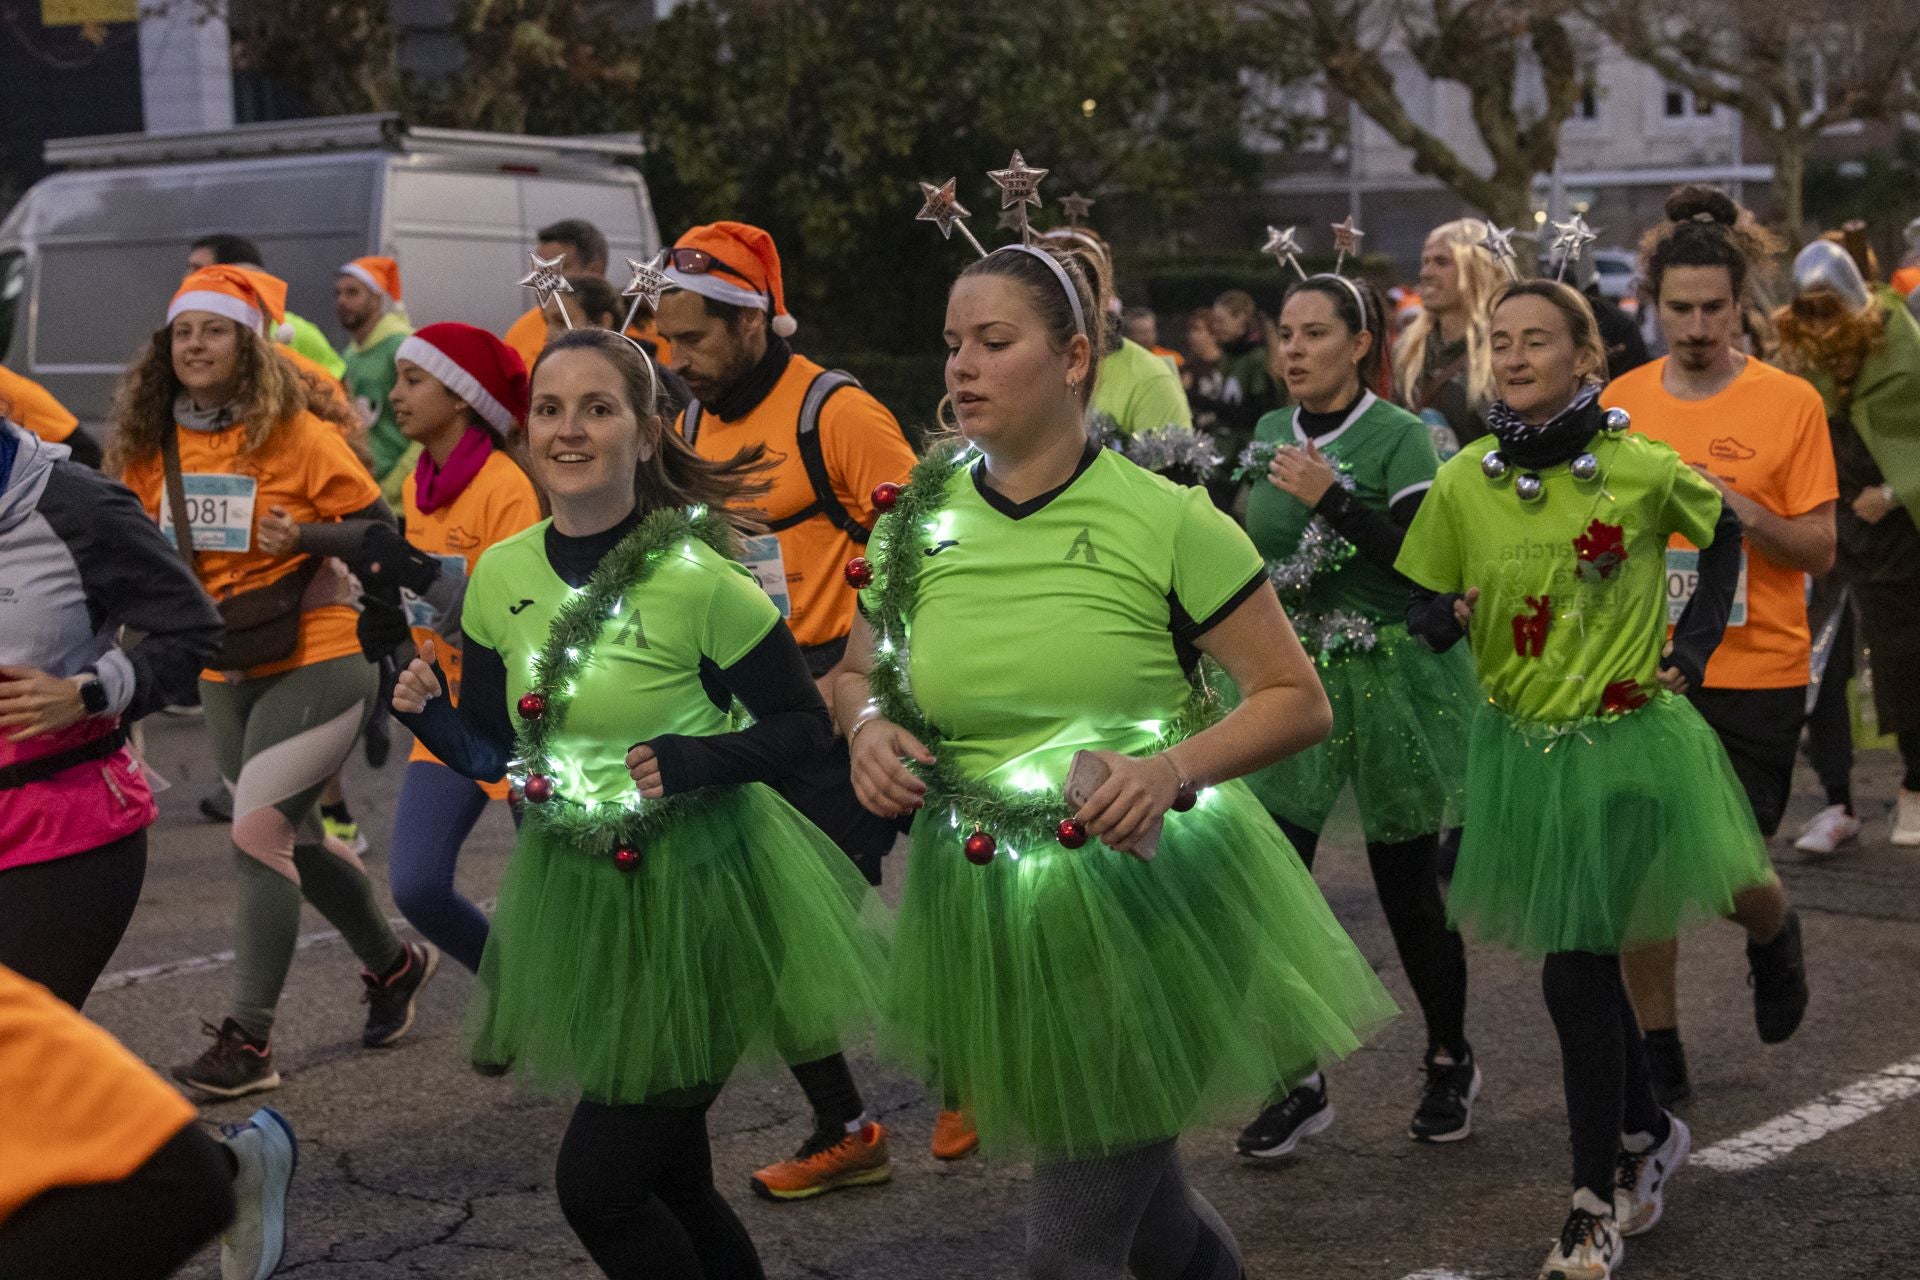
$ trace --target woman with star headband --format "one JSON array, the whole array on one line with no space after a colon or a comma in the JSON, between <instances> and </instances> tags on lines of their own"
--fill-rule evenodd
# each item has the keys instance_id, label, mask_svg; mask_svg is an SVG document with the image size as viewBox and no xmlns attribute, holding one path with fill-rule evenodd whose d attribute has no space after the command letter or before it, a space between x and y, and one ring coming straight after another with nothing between
<instances>
[{"instance_id":1,"label":"woman with star headband","mask_svg":"<svg viewBox=\"0 0 1920 1280\"><path fill-rule=\"evenodd\" d=\"M1448 903L1453 921L1477 935L1543 958L1543 993L1559 1039L1574 1165L1572 1206L1541 1276L1603 1280L1620 1261L1623 1237L1652 1229L1662 1213L1662 1195L1691 1146L1687 1127L1655 1104L1638 1026L1619 971L1621 950L1672 937L1685 921L1727 915L1737 894L1772 877L1753 817L1716 737L1682 694L1698 681L1727 621L1739 572L1739 522L1717 493L1669 447L1627 430L1626 414L1597 405L1606 356L1586 300L1564 283L1526 279L1497 293L1488 330L1500 397L1487 411L1492 434L1442 466L1406 537L1395 566L1417 585L1409 628L1440 651L1467 638L1487 695L1470 730L1463 843ZM1667 644L1665 546L1676 531L1701 548L1698 587Z\"/></svg>"},{"instance_id":2,"label":"woman with star headband","mask_svg":"<svg viewBox=\"0 0 1920 1280\"><path fill-rule=\"evenodd\" d=\"M736 504L765 492L760 446L719 461L703 459L667 427L651 362L629 337L581 328L548 345L532 372L527 432L532 471L554 515L482 554L464 596L461 699L451 705L429 640L398 681L393 708L443 763L475 780L512 779L528 802L476 980L474 1063L580 1097L559 1152L555 1188L570 1226L609 1277L762 1275L752 1240L714 1186L705 1113L739 1062L813 1061L837 1050L877 1003L882 909L865 880L836 847L766 786L826 749L832 732L823 701L778 610L735 556ZM728 711L737 698L754 722L736 731Z\"/></svg>"},{"instance_id":3,"label":"woman with star headband","mask_svg":"<svg viewBox=\"0 0 1920 1280\"><path fill-rule=\"evenodd\" d=\"M1406 581L1392 566L1438 467L1428 430L1417 417L1370 392L1384 359L1381 308L1369 285L1326 273L1295 282L1284 299L1278 329L1281 371L1294 407L1262 417L1250 455L1260 469L1247 499L1247 525L1334 707L1330 738L1248 777L1249 785L1311 868L1321 830L1343 790L1354 787L1377 893L1427 1025L1426 1086L1408 1132L1418 1142L1450 1142L1468 1137L1480 1077L1465 1035L1466 963L1461 937L1447 926L1438 875L1439 833L1459 820L1468 719L1477 698L1472 662L1461 650L1437 655L1405 630ZM1325 1080L1313 1062L1301 1062L1237 1142L1241 1155L1276 1160L1333 1121Z\"/></svg>"},{"instance_id":4,"label":"woman with star headband","mask_svg":"<svg viewBox=\"0 0 1920 1280\"><path fill-rule=\"evenodd\" d=\"M1289 1063L1352 1051L1392 1005L1297 859L1238 776L1318 740L1328 723L1325 699L1247 537L1197 489L1179 487L1092 443L1084 425L1107 320L1076 262L1021 243L990 253L962 273L948 300L946 382L957 433L919 465L848 578L866 590L835 699L853 746L853 776L863 803L880 815L916 814L881 1047L972 1111L987 1156L1031 1150L1036 1162L1028 1200L1028 1275L1226 1279L1242 1275L1232 1234L1183 1178L1175 1139L1204 1118L1264 1094ZM1220 662L1244 691L1243 703L1221 719L1198 668L1203 654Z\"/></svg>"}]
</instances>

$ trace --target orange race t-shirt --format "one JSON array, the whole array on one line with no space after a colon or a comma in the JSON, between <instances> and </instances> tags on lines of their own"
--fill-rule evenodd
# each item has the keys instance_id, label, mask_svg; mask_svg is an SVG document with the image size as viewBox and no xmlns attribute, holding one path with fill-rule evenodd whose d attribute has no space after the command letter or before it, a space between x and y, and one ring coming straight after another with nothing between
<instances>
[{"instance_id":1,"label":"orange race t-shirt","mask_svg":"<svg viewBox=\"0 0 1920 1280\"><path fill-rule=\"evenodd\" d=\"M745 559L782 610L798 643L806 648L836 641L851 631L856 592L845 582L844 565L864 548L823 514L776 533L743 540ZM768 476L773 487L753 504L773 523L811 506L816 497L797 447L798 419L805 393L822 366L795 354L772 390L744 419L726 423L710 412L703 413L693 447L704 457L722 461L751 444L764 443L774 467ZM818 421L822 452L835 495L849 515L870 529L877 517L871 494L880 482L904 483L917 460L892 414L863 389L847 386L826 399ZM675 427L684 432L684 412Z\"/></svg>"},{"instance_id":2,"label":"orange race t-shirt","mask_svg":"<svg viewBox=\"0 0 1920 1280\"><path fill-rule=\"evenodd\" d=\"M0 1224L33 1199L58 1187L98 1185L126 1178L196 1118L196 1109L113 1038L39 985L0 966Z\"/></svg>"},{"instance_id":3,"label":"orange race t-shirt","mask_svg":"<svg viewBox=\"0 0 1920 1280\"><path fill-rule=\"evenodd\" d=\"M49 443L60 443L69 438L78 427L78 419L41 385L0 365L0 415L17 423Z\"/></svg>"},{"instance_id":4,"label":"orange race t-shirt","mask_svg":"<svg viewBox=\"0 0 1920 1280\"><path fill-rule=\"evenodd\" d=\"M1780 517L1795 518L1837 498L1837 482L1823 402L1811 383L1752 358L1724 391L1705 400L1683 400L1666 391L1662 380L1668 357L1635 369L1608 385L1602 403L1629 411L1633 429L1672 446L1688 464L1700 465L1734 490ZM1810 642L1803 573L1777 564L1743 543L1743 572L1731 622L1707 669L1704 683L1712 688L1757 689L1803 686L1810 680ZM1670 620L1689 593L1693 545L1676 535L1668 551Z\"/></svg>"},{"instance_id":5,"label":"orange race t-shirt","mask_svg":"<svg viewBox=\"0 0 1920 1280\"><path fill-rule=\"evenodd\" d=\"M307 556L272 557L258 550L258 523L277 505L297 523L331 522L367 508L381 497L377 485L335 427L303 410L275 429L257 452L245 452L247 429L240 423L214 433L176 428L194 532L199 578L216 602L269 584L299 569ZM356 636L357 611L346 603L326 603L303 612L298 645L290 658L245 670L246 679L266 676L361 652ZM123 480L172 537L162 462L158 453L129 466ZM220 672L202 673L208 680L224 680Z\"/></svg>"},{"instance_id":6,"label":"orange race t-shirt","mask_svg":"<svg viewBox=\"0 0 1920 1280\"><path fill-rule=\"evenodd\" d=\"M504 451L495 450L453 502L424 514L418 508L415 480L409 475L404 487L407 541L443 562L443 573L457 573L462 579L469 577L483 550L541 520L538 498L529 479ZM412 627L416 646L432 638L440 664L450 683L449 697L457 706L461 667L460 652L441 634L423 625ZM491 799L506 799L508 782L480 783ZM408 760L439 763L416 738ZM430 610L414 613L415 605L409 601L409 611L416 621L430 616Z\"/></svg>"}]
</instances>

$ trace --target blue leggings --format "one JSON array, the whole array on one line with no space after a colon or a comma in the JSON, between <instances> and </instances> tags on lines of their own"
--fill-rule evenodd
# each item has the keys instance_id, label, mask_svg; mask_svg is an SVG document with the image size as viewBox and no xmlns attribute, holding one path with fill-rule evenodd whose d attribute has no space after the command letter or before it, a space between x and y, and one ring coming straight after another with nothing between
<instances>
[{"instance_id":1,"label":"blue leggings","mask_svg":"<svg viewBox=\"0 0 1920 1280\"><path fill-rule=\"evenodd\" d=\"M405 918L424 936L469 970L477 971L490 927L486 916L454 888L455 867L462 844L487 807L490 799L479 785L437 762L413 761L407 765L397 807L389 857L390 882L395 901Z\"/></svg>"}]
</instances>

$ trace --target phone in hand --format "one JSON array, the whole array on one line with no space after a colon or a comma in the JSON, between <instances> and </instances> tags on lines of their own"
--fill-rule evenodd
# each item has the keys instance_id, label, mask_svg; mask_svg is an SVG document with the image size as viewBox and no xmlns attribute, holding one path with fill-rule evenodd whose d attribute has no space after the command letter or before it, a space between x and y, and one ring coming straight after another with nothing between
<instances>
[{"instance_id":1,"label":"phone in hand","mask_svg":"<svg viewBox=\"0 0 1920 1280\"><path fill-rule=\"evenodd\" d=\"M1095 753L1083 750L1075 753L1063 789L1068 806L1078 812L1111 775L1111 767ZM1123 850L1145 861L1152 861L1157 855L1157 846L1164 820L1157 817L1147 832L1136 840L1132 846Z\"/></svg>"}]
</instances>

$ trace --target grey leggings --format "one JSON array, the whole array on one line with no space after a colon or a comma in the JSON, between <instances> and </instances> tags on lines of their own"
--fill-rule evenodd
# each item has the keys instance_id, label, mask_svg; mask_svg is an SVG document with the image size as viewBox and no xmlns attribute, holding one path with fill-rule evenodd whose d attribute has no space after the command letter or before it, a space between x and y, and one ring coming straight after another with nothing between
<instances>
[{"instance_id":1,"label":"grey leggings","mask_svg":"<svg viewBox=\"0 0 1920 1280\"><path fill-rule=\"evenodd\" d=\"M201 681L202 702L218 765L234 794L233 842L236 850L239 907L236 952L236 988L230 1015L252 1036L266 1038L294 952L303 895L342 934L361 963L376 974L388 972L401 956L401 944L386 922L363 864L345 845L325 841L314 810L322 787L344 762L366 718L377 687L376 669L357 654L307 665L281 674L231 683Z\"/></svg>"},{"instance_id":2,"label":"grey leggings","mask_svg":"<svg viewBox=\"0 0 1920 1280\"><path fill-rule=\"evenodd\" d=\"M1208 1201L1188 1184L1181 1169L1173 1138L1105 1157L1082 1160L1036 1161L1028 1193L1026 1273L1030 1280L1119 1280L1130 1272L1140 1280L1239 1280L1243 1275L1237 1241Z\"/></svg>"}]
</instances>

